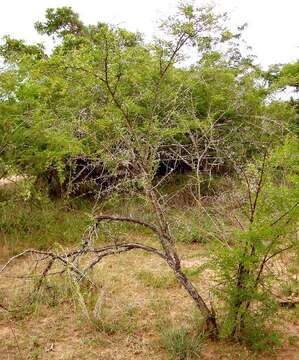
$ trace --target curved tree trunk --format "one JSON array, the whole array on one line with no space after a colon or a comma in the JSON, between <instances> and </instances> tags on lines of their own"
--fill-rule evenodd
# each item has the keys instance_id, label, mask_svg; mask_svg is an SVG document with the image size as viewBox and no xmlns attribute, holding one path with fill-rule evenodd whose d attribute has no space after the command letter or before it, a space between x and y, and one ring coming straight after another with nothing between
<instances>
[{"instance_id":1,"label":"curved tree trunk","mask_svg":"<svg viewBox=\"0 0 299 360\"><path fill-rule=\"evenodd\" d=\"M197 290L190 280L186 276L181 269L174 269L175 275L178 280L182 285L194 301L199 310L203 316L205 321L205 331L209 337L213 340L217 340L219 333L215 315L208 307L203 299L199 294Z\"/></svg>"}]
</instances>

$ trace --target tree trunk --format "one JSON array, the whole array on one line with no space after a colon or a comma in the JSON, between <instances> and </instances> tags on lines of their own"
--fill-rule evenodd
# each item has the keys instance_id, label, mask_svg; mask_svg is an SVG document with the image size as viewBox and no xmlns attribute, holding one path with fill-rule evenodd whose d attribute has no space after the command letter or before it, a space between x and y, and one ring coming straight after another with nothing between
<instances>
[{"instance_id":1,"label":"tree trunk","mask_svg":"<svg viewBox=\"0 0 299 360\"><path fill-rule=\"evenodd\" d=\"M249 301L244 299L242 295L242 291L244 291L245 285L246 277L249 273L248 269L245 268L244 264L240 263L239 266L236 286L238 291L238 296L233 307L234 324L231 335L238 340L239 339L244 327L244 313L241 312L243 304L248 303L248 307L250 303Z\"/></svg>"},{"instance_id":2,"label":"tree trunk","mask_svg":"<svg viewBox=\"0 0 299 360\"><path fill-rule=\"evenodd\" d=\"M193 299L204 318L205 322L205 331L212 340L217 340L219 333L215 315L208 307L205 302L199 294L197 290L192 283L186 276L181 269L174 269L176 277L183 286L188 293Z\"/></svg>"}]
</instances>

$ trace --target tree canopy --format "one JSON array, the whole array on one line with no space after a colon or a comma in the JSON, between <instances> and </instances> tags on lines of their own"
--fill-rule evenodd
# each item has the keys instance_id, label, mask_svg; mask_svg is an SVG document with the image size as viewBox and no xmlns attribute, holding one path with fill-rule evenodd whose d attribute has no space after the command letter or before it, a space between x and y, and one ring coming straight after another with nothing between
<instances>
[{"instance_id":1,"label":"tree canopy","mask_svg":"<svg viewBox=\"0 0 299 360\"><path fill-rule=\"evenodd\" d=\"M67 7L47 10L45 20L34 24L37 32L56 38L54 49L48 55L41 44L28 45L22 41L6 37L0 51L5 64L1 71L0 124L2 163L18 172L37 177L56 177L56 183L62 184L78 175L77 162L92 163L116 170L120 162L134 162L134 156L138 156L138 144L148 141L155 141L157 166L162 163L167 167L171 164L173 146L181 145L182 161L187 157L189 165L197 155L188 153L191 132L197 138L199 147L208 149L201 163L211 165L217 170L225 163L223 154L228 148L240 157L252 157L257 147L267 139L272 142L281 141L281 136L295 121L296 116L292 106L285 102L268 100L275 91L268 76L255 64L253 56L243 56L240 47L240 40L243 26L235 33L228 29L223 15L216 15L210 7L195 8L190 5L181 5L176 15L161 23L162 35L150 42L145 42L141 34L107 24L85 25L71 8ZM281 69L276 84L297 86L297 64L289 64ZM132 132L134 139L134 154L129 154L126 134ZM194 54L189 60L185 57L191 47Z\"/></svg>"}]
</instances>

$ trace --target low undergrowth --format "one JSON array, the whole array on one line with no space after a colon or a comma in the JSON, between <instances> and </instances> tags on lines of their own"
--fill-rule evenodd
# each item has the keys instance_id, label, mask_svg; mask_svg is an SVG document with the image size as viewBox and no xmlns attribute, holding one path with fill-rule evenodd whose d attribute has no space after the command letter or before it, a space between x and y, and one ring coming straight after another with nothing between
<instances>
[{"instance_id":1,"label":"low undergrowth","mask_svg":"<svg viewBox=\"0 0 299 360\"><path fill-rule=\"evenodd\" d=\"M27 248L45 249L51 247L56 243L63 246L73 244L80 241L86 227L90 221L90 212L91 206L89 202L84 200L74 199L72 201L60 199L62 200L51 201L46 195L39 193L31 193L30 189L26 189L25 185L19 185L25 188L15 192L10 189L0 189L0 242L2 247L5 248L8 254L13 255Z\"/></svg>"},{"instance_id":2,"label":"low undergrowth","mask_svg":"<svg viewBox=\"0 0 299 360\"><path fill-rule=\"evenodd\" d=\"M167 270L159 263L155 261L156 272L150 272L147 262L153 263L155 258L146 259L143 254L131 254L120 259L111 259L102 265L92 276L97 288L92 287L84 282L78 283L70 273L48 277L38 291L34 291L38 283L38 279L19 279L14 290L9 285L10 279L3 278L1 302L9 311L1 311L0 324L0 339L3 329L11 324L17 332L19 346L28 359L75 359L79 357L85 360L98 359L99 354L107 360L113 357L121 359L164 359L179 360L206 359L208 355L213 359L274 359L273 349L279 352L282 346L297 351L296 334L291 333L299 328L298 308L283 310L280 315L280 322L276 325L284 327L285 335L280 334L280 339L286 339L288 345L283 344L271 328L263 329L253 322L240 345L222 340L217 344L211 344L203 334L203 319L178 285L171 282ZM18 359L19 355L13 335L10 333L2 342L2 352L10 359ZM30 266L29 262L23 262L9 273L17 275L26 267ZM197 277L194 266L184 270L190 272L198 286L205 286ZM51 322L51 332L44 326ZM139 269L139 273L133 273L136 265ZM52 343L54 351L47 352ZM188 245L183 245L188 253ZM130 293L126 294L130 283ZM64 347L59 353L55 351ZM119 276L115 277L118 270Z\"/></svg>"},{"instance_id":3,"label":"low undergrowth","mask_svg":"<svg viewBox=\"0 0 299 360\"><path fill-rule=\"evenodd\" d=\"M190 303L180 293L182 289L173 275L152 258L152 254L130 255L121 263L121 256L102 265L90 275L97 285L96 289L86 285L85 281L77 282L67 268L61 275L48 276L40 286L32 262L29 269L30 278L23 279L23 284L18 288L6 290L0 301L9 310L1 315L0 320L5 323L24 324L28 321L33 323L38 322L44 316L54 316L66 307L79 334L86 332L93 338L101 334L105 340L101 346L108 347L107 342L123 341L126 337L130 339L142 338L146 338L149 343L140 350L142 354L157 353L171 360L199 359L208 341L202 336L203 324L194 325L194 319L190 318ZM4 250L1 261L29 247L41 249L58 248L62 251L82 242L83 235L91 221L92 208L90 200L76 199L62 199L54 201L42 194L33 191L24 184L16 192L9 189L1 190L1 227L0 236L1 246ZM216 282L214 288L208 289L211 273L215 274L217 270L210 266L214 258L207 259L208 249L216 249L217 232L209 214L217 211L215 202L211 201L204 214L200 207L184 206L180 208L170 207L167 211L175 238L182 254L182 270L203 293L206 299L211 299L211 308L217 307L221 340L231 338L232 328L230 321L236 315L233 311L226 317L221 316L221 299L231 292L233 296L232 310L236 308L241 292L234 293L235 278L230 278L232 287L226 289ZM278 301L266 298L257 293L252 299L250 312L246 312L246 302L240 312L244 329L238 339L239 343L255 356L266 351L270 360L272 351L282 347L284 337L279 329L284 320L273 315L279 313ZM156 237L151 235L149 231L133 224L121 223L112 223L110 227L98 226L98 237L94 240L102 244L108 239L117 245L125 240L145 242L149 244L156 244ZM132 199L122 206L122 198L117 195L93 209L95 213L115 212L137 216L142 210L143 202ZM257 236L251 228L247 234L243 231L237 232L235 238L230 239L221 259L226 268L235 266L240 256L238 248L234 244L238 236L248 242ZM293 279L282 282L281 289L274 289L286 297L298 297L297 269L287 269L292 273ZM221 223L224 241L233 225L223 216ZM223 199L217 197L217 205L227 209L231 204ZM297 306L293 310L295 327L298 321ZM289 334L290 344L295 347L295 337ZM149 305L147 298L156 300L156 306ZM171 299L168 305L162 310L160 304ZM218 294L219 303L215 304L213 294ZM145 211L145 219L149 222L153 220ZM44 353L39 346L37 357ZM275 270L267 272L272 278ZM99 346L98 339L93 346Z\"/></svg>"}]
</instances>

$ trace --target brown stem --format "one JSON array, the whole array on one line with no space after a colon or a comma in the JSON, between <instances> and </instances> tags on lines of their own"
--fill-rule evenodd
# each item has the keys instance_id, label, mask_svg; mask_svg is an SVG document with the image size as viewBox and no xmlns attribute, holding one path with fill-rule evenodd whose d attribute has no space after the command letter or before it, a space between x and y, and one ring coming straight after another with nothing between
<instances>
[{"instance_id":1,"label":"brown stem","mask_svg":"<svg viewBox=\"0 0 299 360\"><path fill-rule=\"evenodd\" d=\"M215 315L207 306L204 300L199 294L197 290L192 283L186 276L181 269L173 269L177 279L182 285L194 301L204 318L205 322L205 331L212 340L218 340L219 333Z\"/></svg>"},{"instance_id":2,"label":"brown stem","mask_svg":"<svg viewBox=\"0 0 299 360\"><path fill-rule=\"evenodd\" d=\"M233 306L233 310L234 314L232 315L234 318L234 323L232 331L232 336L236 338L238 338L242 329L244 324L243 320L243 316L240 311L242 306L244 302L240 293L244 290L245 284L245 278L248 274L248 270L247 270L242 262L240 262L238 270L237 281L236 285L238 292L237 298Z\"/></svg>"}]
</instances>

